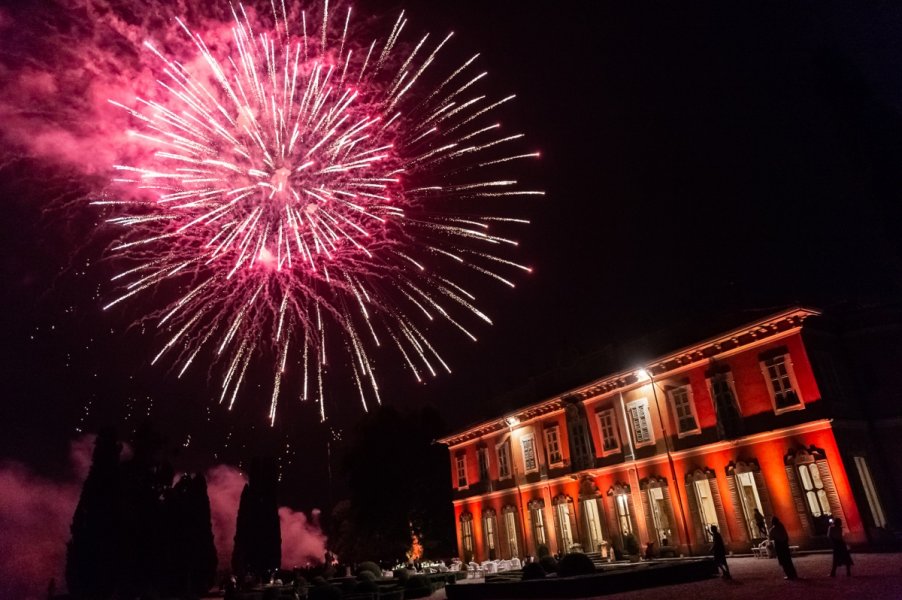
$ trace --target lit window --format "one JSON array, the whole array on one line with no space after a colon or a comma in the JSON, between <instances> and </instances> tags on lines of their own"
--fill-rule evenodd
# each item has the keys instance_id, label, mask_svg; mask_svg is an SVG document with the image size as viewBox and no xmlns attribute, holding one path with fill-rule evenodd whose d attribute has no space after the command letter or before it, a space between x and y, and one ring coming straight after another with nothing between
<instances>
[{"instance_id":1,"label":"lit window","mask_svg":"<svg viewBox=\"0 0 902 600\"><path fill-rule=\"evenodd\" d=\"M677 426L678 435L681 437L688 434L695 433L700 431L695 412L690 386L687 385L669 390L668 394L671 402Z\"/></svg>"},{"instance_id":2,"label":"lit window","mask_svg":"<svg viewBox=\"0 0 902 600\"><path fill-rule=\"evenodd\" d=\"M461 453L456 456L457 487L460 489L468 487L466 468L466 459L465 454Z\"/></svg>"},{"instance_id":3,"label":"lit window","mask_svg":"<svg viewBox=\"0 0 902 600\"><path fill-rule=\"evenodd\" d=\"M762 537L762 532L759 531L755 517L755 511L763 515L763 511L758 489L753 472L742 472L734 474L734 479L737 491L745 519L746 526L750 539Z\"/></svg>"},{"instance_id":4,"label":"lit window","mask_svg":"<svg viewBox=\"0 0 902 600\"><path fill-rule=\"evenodd\" d=\"M803 464L798 465L798 469L807 504L810 512L813 517L819 517L830 514L831 510L826 492L816 463Z\"/></svg>"},{"instance_id":5,"label":"lit window","mask_svg":"<svg viewBox=\"0 0 902 600\"><path fill-rule=\"evenodd\" d=\"M762 368L769 383L769 387L776 413L803 407L802 403L793 383L793 378L788 355L783 354L762 361Z\"/></svg>"},{"instance_id":6,"label":"lit window","mask_svg":"<svg viewBox=\"0 0 902 600\"><path fill-rule=\"evenodd\" d=\"M533 434L526 434L521 439L521 447L523 455L524 471L526 473L533 472L538 470L538 464L536 456L535 443Z\"/></svg>"},{"instance_id":7,"label":"lit window","mask_svg":"<svg viewBox=\"0 0 902 600\"><path fill-rule=\"evenodd\" d=\"M627 410L633 431L635 444L637 447L650 444L654 442L650 416L647 399L644 398L627 404Z\"/></svg>"},{"instance_id":8,"label":"lit window","mask_svg":"<svg viewBox=\"0 0 902 600\"><path fill-rule=\"evenodd\" d=\"M494 510L489 509L484 512L484 529L486 546L489 556L489 560L494 560L496 552L497 526L497 518Z\"/></svg>"},{"instance_id":9,"label":"lit window","mask_svg":"<svg viewBox=\"0 0 902 600\"><path fill-rule=\"evenodd\" d=\"M518 557L519 553L517 531L517 509L513 506L508 505L503 510L504 525L508 549L508 558Z\"/></svg>"},{"instance_id":10,"label":"lit window","mask_svg":"<svg viewBox=\"0 0 902 600\"><path fill-rule=\"evenodd\" d=\"M600 546L604 540L600 514L598 508L598 500L594 497L581 500L581 513L586 523L589 546L587 551L592 552L599 551Z\"/></svg>"},{"instance_id":11,"label":"lit window","mask_svg":"<svg viewBox=\"0 0 902 600\"><path fill-rule=\"evenodd\" d=\"M615 417L613 409L608 409L597 413L599 424L599 428L601 433L603 453L611 453L619 450L620 445L615 424Z\"/></svg>"},{"instance_id":12,"label":"lit window","mask_svg":"<svg viewBox=\"0 0 902 600\"><path fill-rule=\"evenodd\" d=\"M860 477L871 512L876 527L885 527L887 523L884 511L872 479L870 470L864 457L859 456L855 456L854 461Z\"/></svg>"},{"instance_id":13,"label":"lit window","mask_svg":"<svg viewBox=\"0 0 902 600\"><path fill-rule=\"evenodd\" d=\"M548 454L549 464L553 466L562 464L563 462L559 438L559 427L556 426L545 429L545 433L546 449Z\"/></svg>"},{"instance_id":14,"label":"lit window","mask_svg":"<svg viewBox=\"0 0 902 600\"><path fill-rule=\"evenodd\" d=\"M710 483L707 477L694 481L694 486L699 514L700 524L704 532L706 540L711 541L712 539L710 529L711 525L719 525L716 514L716 510Z\"/></svg>"},{"instance_id":15,"label":"lit window","mask_svg":"<svg viewBox=\"0 0 902 600\"><path fill-rule=\"evenodd\" d=\"M480 478L480 481L487 481L489 478L489 470L488 449L485 447L480 447L477 451L478 462Z\"/></svg>"},{"instance_id":16,"label":"lit window","mask_svg":"<svg viewBox=\"0 0 902 600\"><path fill-rule=\"evenodd\" d=\"M540 501L534 501L529 504L530 508L530 515L533 525L533 532L536 545L547 545L547 540L545 531L544 512L544 502Z\"/></svg>"},{"instance_id":17,"label":"lit window","mask_svg":"<svg viewBox=\"0 0 902 600\"><path fill-rule=\"evenodd\" d=\"M657 543L662 546L669 544L671 532L671 526L667 508L667 502L664 493L664 488L656 485L647 489L648 500L652 515L653 521L657 536Z\"/></svg>"},{"instance_id":18,"label":"lit window","mask_svg":"<svg viewBox=\"0 0 902 600\"><path fill-rule=\"evenodd\" d=\"M510 462L510 445L509 441L506 441L496 446L499 468L499 479L505 479L511 477Z\"/></svg>"},{"instance_id":19,"label":"lit window","mask_svg":"<svg viewBox=\"0 0 902 600\"><path fill-rule=\"evenodd\" d=\"M473 539L472 518L472 514L468 513L462 513L460 517L461 537L463 549L468 554L472 554L473 550Z\"/></svg>"},{"instance_id":20,"label":"lit window","mask_svg":"<svg viewBox=\"0 0 902 600\"><path fill-rule=\"evenodd\" d=\"M628 493L619 493L614 496L619 525L622 535L626 535L632 532L629 497Z\"/></svg>"},{"instance_id":21,"label":"lit window","mask_svg":"<svg viewBox=\"0 0 902 600\"><path fill-rule=\"evenodd\" d=\"M571 523L570 522L571 515L569 498L561 500L554 505L557 522L557 526L560 538L560 551L565 553L569 552L573 543Z\"/></svg>"}]
</instances>

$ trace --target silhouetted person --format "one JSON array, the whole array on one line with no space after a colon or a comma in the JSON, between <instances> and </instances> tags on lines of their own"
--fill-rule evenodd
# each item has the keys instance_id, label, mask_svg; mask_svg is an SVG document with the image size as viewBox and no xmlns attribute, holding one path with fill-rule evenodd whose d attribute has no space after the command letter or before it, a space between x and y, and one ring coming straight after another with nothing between
<instances>
[{"instance_id":1,"label":"silhouetted person","mask_svg":"<svg viewBox=\"0 0 902 600\"><path fill-rule=\"evenodd\" d=\"M768 534L764 515L755 507L753 516L756 526L760 533L761 537L767 538Z\"/></svg>"},{"instance_id":2,"label":"silhouetted person","mask_svg":"<svg viewBox=\"0 0 902 600\"><path fill-rule=\"evenodd\" d=\"M716 525L711 525L710 530L713 542L711 551L715 564L722 573L723 578L727 579L731 579L729 568L726 559L726 548L722 537Z\"/></svg>"},{"instance_id":3,"label":"silhouetted person","mask_svg":"<svg viewBox=\"0 0 902 600\"><path fill-rule=\"evenodd\" d=\"M785 573L785 579L793 580L797 578L797 574L793 563L791 557L788 534L784 526L778 518L774 515L771 522L771 527L769 531L769 536L774 545L774 551L778 561Z\"/></svg>"},{"instance_id":4,"label":"silhouetted person","mask_svg":"<svg viewBox=\"0 0 902 600\"><path fill-rule=\"evenodd\" d=\"M830 525L828 529L827 534L832 546L832 566L830 576L835 578L837 566L845 564L847 576L851 576L851 568L853 562L847 546L843 539L842 526L842 521L840 518L830 519Z\"/></svg>"}]
</instances>

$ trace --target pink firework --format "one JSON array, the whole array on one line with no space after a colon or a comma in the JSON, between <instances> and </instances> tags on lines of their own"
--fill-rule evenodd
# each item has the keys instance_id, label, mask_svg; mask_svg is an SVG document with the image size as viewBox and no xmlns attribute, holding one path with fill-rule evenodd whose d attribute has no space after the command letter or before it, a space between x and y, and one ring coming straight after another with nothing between
<instances>
[{"instance_id":1,"label":"pink firework","mask_svg":"<svg viewBox=\"0 0 902 600\"><path fill-rule=\"evenodd\" d=\"M487 203L539 194L497 174L498 169L539 154L516 149L523 134L504 134L495 113L514 97L493 98L478 90L485 73L475 70L476 56L441 75L437 57L452 35L432 44L428 35L410 45L400 40L407 21L402 13L386 36L361 46L351 34L351 8L332 15L326 2L315 19L307 12L273 5L269 24L241 6L234 9L231 38L209 43L177 19L184 35L194 44L196 56L180 63L151 41L144 44L159 72L154 97L110 101L132 115L134 141L152 148L147 160L117 166L117 184L141 189L120 194L128 200L97 201L123 210L108 221L125 229L113 251L128 267L114 278L123 290L105 309L150 289L176 290L175 299L153 316L166 341L152 361L172 360L180 377L201 357L211 357L221 374L219 402L231 407L240 393L250 364L265 351L275 356L269 418L274 423L285 370L297 366L300 399L315 399L325 419L324 376L330 360L354 380L365 409L368 399L379 400L374 351L388 346L418 380L450 369L427 334L430 321L444 321L475 341L468 324L475 319L491 322L477 307L469 283L478 277L513 286L509 273L530 269L503 257L517 242L494 230L527 221L498 215L476 215Z\"/></svg>"}]
</instances>

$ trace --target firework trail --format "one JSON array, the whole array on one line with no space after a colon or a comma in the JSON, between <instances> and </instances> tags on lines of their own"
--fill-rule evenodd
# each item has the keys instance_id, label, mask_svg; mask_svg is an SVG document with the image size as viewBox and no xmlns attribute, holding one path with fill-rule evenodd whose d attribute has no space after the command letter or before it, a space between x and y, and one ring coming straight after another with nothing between
<instances>
[{"instance_id":1,"label":"firework trail","mask_svg":"<svg viewBox=\"0 0 902 600\"><path fill-rule=\"evenodd\" d=\"M165 301L149 318L164 340L151 362L168 361L180 377L200 361L211 361L219 374L217 400L230 408L248 385L249 370L267 354L273 364L269 416L274 423L279 399L291 396L317 401L324 419L329 369L354 382L362 404L380 400L375 356L390 352L418 380L451 370L431 338L445 326L474 341L473 323L491 319L478 308L472 285L481 279L513 287L515 274L530 269L506 257L518 243L505 232L527 222L507 215L523 196L541 195L498 173L518 162L539 157L522 147L523 134L505 132L497 117L514 96L494 97L480 87L486 74L478 69L478 55L450 68L441 67L441 52L453 36L406 41L407 19L403 12L384 34L361 44L349 6L288 6L277 0L259 12L243 5L230 6L231 25L194 30L176 16L178 35L140 41L156 83L139 97L111 93L110 104L127 117L131 160L115 165L114 185L94 204L106 210L106 223L122 230L110 253L122 269L112 278L120 291L105 304L104 310L151 293ZM282 377L290 375L298 391L286 391Z\"/></svg>"}]
</instances>

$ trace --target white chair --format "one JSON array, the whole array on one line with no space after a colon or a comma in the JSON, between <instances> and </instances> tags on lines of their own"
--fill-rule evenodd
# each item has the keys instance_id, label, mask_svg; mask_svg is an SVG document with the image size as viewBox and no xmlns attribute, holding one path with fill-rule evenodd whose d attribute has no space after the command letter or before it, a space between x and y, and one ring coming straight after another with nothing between
<instances>
[{"instance_id":1,"label":"white chair","mask_svg":"<svg viewBox=\"0 0 902 600\"><path fill-rule=\"evenodd\" d=\"M497 573L497 564L493 561L487 561L482 564L482 569L488 574L492 574Z\"/></svg>"},{"instance_id":2,"label":"white chair","mask_svg":"<svg viewBox=\"0 0 902 600\"><path fill-rule=\"evenodd\" d=\"M517 557L513 557L510 562L511 564L511 569L514 570L519 570L523 567L522 566L520 559Z\"/></svg>"}]
</instances>

